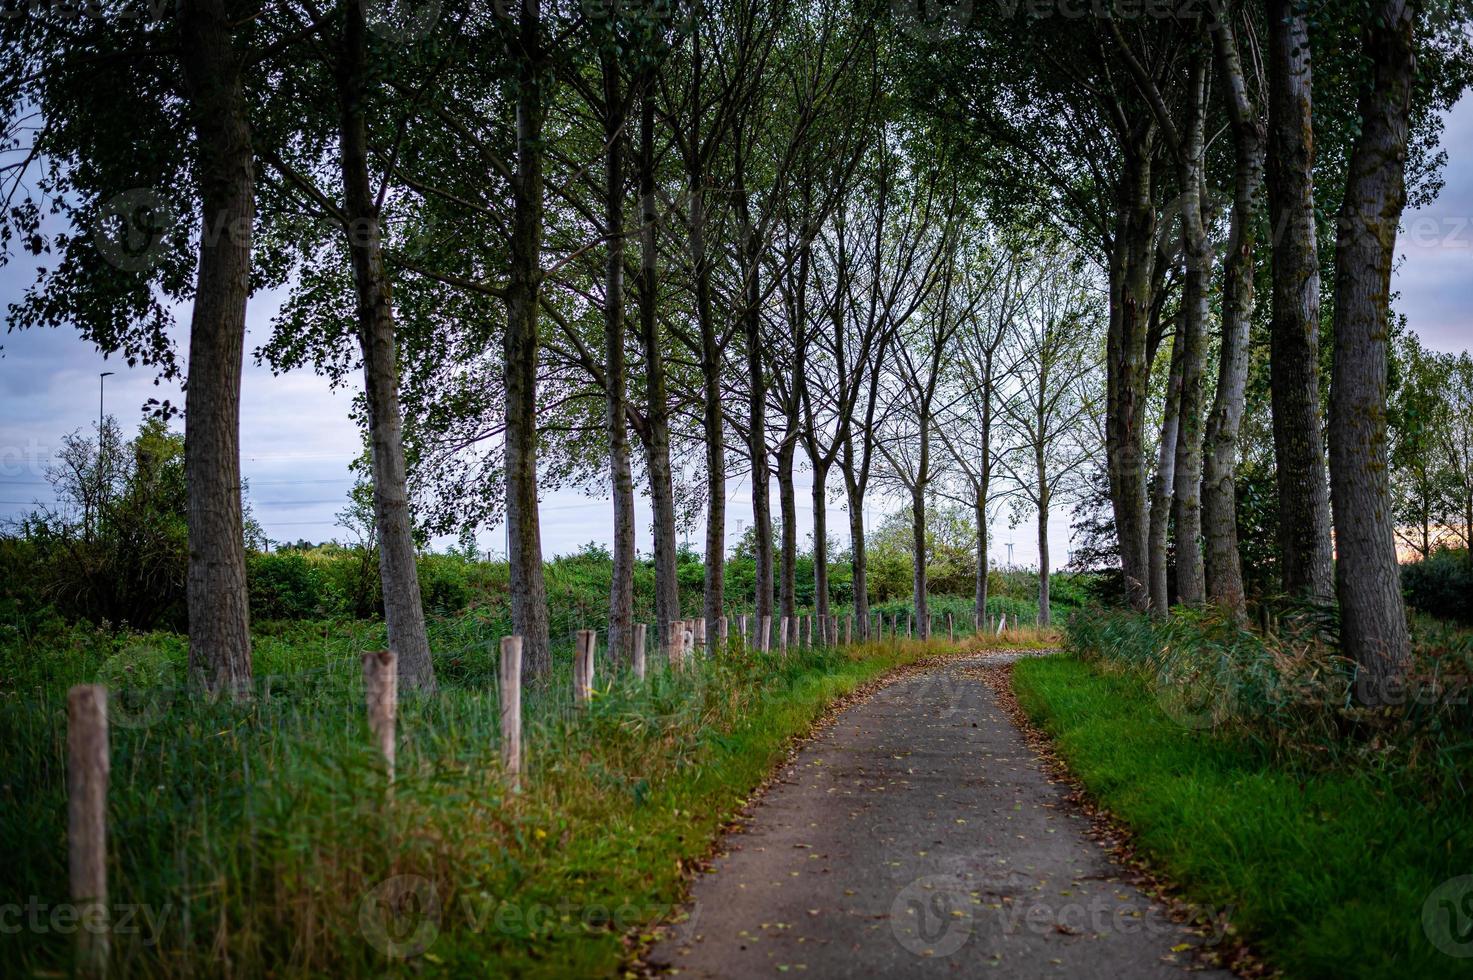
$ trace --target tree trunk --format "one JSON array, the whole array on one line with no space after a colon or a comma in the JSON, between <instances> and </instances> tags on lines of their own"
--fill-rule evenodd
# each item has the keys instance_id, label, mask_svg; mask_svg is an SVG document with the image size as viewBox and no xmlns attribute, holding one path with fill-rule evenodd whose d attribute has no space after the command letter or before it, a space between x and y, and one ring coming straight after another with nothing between
<instances>
[{"instance_id":1,"label":"tree trunk","mask_svg":"<svg viewBox=\"0 0 1473 980\"><path fill-rule=\"evenodd\" d=\"M1295 597L1328 602L1333 594L1330 510L1320 412L1319 349L1320 285L1312 177L1313 151L1311 54L1303 6L1290 0L1268 0L1269 146L1267 156L1267 184L1271 226L1273 230L1270 383L1277 478L1279 543L1284 592Z\"/></svg>"},{"instance_id":2,"label":"tree trunk","mask_svg":"<svg viewBox=\"0 0 1473 980\"><path fill-rule=\"evenodd\" d=\"M869 611L867 592L867 557L863 509L864 487L854 479L852 466L847 461L844 468L846 496L851 538L851 568L852 572L854 613L860 640L866 639L870 636Z\"/></svg>"},{"instance_id":3,"label":"tree trunk","mask_svg":"<svg viewBox=\"0 0 1473 980\"><path fill-rule=\"evenodd\" d=\"M1235 185L1230 242L1223 270L1222 319L1223 335L1214 405L1207 424L1202 507L1207 595L1210 601L1241 619L1247 615L1236 522L1236 466L1239 434L1245 399L1250 335L1254 303L1254 250L1256 242L1256 200L1262 183L1264 160L1264 128L1251 104L1231 21L1213 21L1213 39L1226 80L1225 93L1234 136L1235 156Z\"/></svg>"},{"instance_id":4,"label":"tree trunk","mask_svg":"<svg viewBox=\"0 0 1473 980\"><path fill-rule=\"evenodd\" d=\"M1156 473L1152 486L1149 535L1149 552L1151 611L1154 616L1165 617L1170 605L1168 542L1171 509L1174 499L1176 447L1180 418L1180 401L1182 380L1181 335L1180 318L1174 335Z\"/></svg>"},{"instance_id":5,"label":"tree trunk","mask_svg":"<svg viewBox=\"0 0 1473 980\"><path fill-rule=\"evenodd\" d=\"M714 629L725 608L724 588L726 493L724 422L721 377L722 360L711 304L709 265L697 272L697 309L700 322L702 348L701 365L703 377L703 431L705 439L707 479L707 513L704 582L704 611L708 633Z\"/></svg>"},{"instance_id":6,"label":"tree trunk","mask_svg":"<svg viewBox=\"0 0 1473 980\"><path fill-rule=\"evenodd\" d=\"M988 569L989 565L988 550L988 532L986 510L986 484L985 479L977 490L977 495L974 505L974 515L977 527L976 573L974 591L974 613L977 623L982 623L987 618L988 584Z\"/></svg>"},{"instance_id":7,"label":"tree trunk","mask_svg":"<svg viewBox=\"0 0 1473 980\"><path fill-rule=\"evenodd\" d=\"M550 670L549 630L538 512L536 399L544 187L542 137L544 120L540 0L521 0L520 53L516 106L516 170L505 342L506 426L506 516L508 532L512 629L523 638L523 664L528 675L539 678Z\"/></svg>"},{"instance_id":8,"label":"tree trunk","mask_svg":"<svg viewBox=\"0 0 1473 980\"><path fill-rule=\"evenodd\" d=\"M367 68L366 25L362 0L355 0L346 6L338 85L341 118L340 153L348 243L356 290L358 335L363 361L372 453L374 504L380 562L380 575L389 647L396 653L399 689L432 693L436 687L419 584L408 494L392 294L383 261L381 218L369 175L366 111Z\"/></svg>"},{"instance_id":9,"label":"tree trunk","mask_svg":"<svg viewBox=\"0 0 1473 980\"><path fill-rule=\"evenodd\" d=\"M635 551L634 494L627 417L627 375L624 351L625 321L624 266L625 262L623 141L621 135L625 118L618 60L611 49L601 54L604 89L605 187L605 233L609 236L605 280L604 332L610 474L613 503L613 558L607 643L610 659L617 664L632 662Z\"/></svg>"},{"instance_id":10,"label":"tree trunk","mask_svg":"<svg viewBox=\"0 0 1473 980\"><path fill-rule=\"evenodd\" d=\"M1201 271L1187 270L1183 301L1186 308L1182 321L1181 348L1182 366L1179 421L1176 446L1173 512L1177 601L1189 605L1199 605L1205 600L1205 585L1201 551L1201 518L1200 501L1202 426L1201 413L1201 384L1205 358L1203 328L1206 312L1205 277Z\"/></svg>"},{"instance_id":11,"label":"tree trunk","mask_svg":"<svg viewBox=\"0 0 1473 980\"><path fill-rule=\"evenodd\" d=\"M1145 400L1149 376L1146 343L1152 288L1156 210L1151 187L1150 150L1142 137L1127 149L1110 268L1111 309L1107 347L1107 467L1124 577L1130 604L1143 612L1149 605L1145 478L1143 445Z\"/></svg>"},{"instance_id":12,"label":"tree trunk","mask_svg":"<svg viewBox=\"0 0 1473 980\"><path fill-rule=\"evenodd\" d=\"M654 133L655 123L653 80L647 74L641 104L639 167L641 214L640 340L645 360L647 400L645 446L652 509L656 631L657 643L664 643L671 623L680 616L676 559L676 520L670 452L669 406L663 348L657 317L659 256L656 235L656 221Z\"/></svg>"},{"instance_id":13,"label":"tree trunk","mask_svg":"<svg viewBox=\"0 0 1473 980\"><path fill-rule=\"evenodd\" d=\"M1211 269L1204 222L1204 185L1205 64L1199 60L1194 65L1188 113L1188 135L1180 171L1181 186L1180 207L1186 269L1183 295L1181 416L1178 428L1174 510L1177 600L1186 605L1201 605L1206 597L1202 550L1201 497L1203 429L1202 382L1206 359L1205 334L1208 311L1207 282Z\"/></svg>"},{"instance_id":14,"label":"tree trunk","mask_svg":"<svg viewBox=\"0 0 1473 980\"><path fill-rule=\"evenodd\" d=\"M1386 703L1409 663L1410 645L1395 548L1386 445L1387 362L1390 279L1399 220L1405 204L1405 171L1410 109L1416 66L1414 34L1417 6L1404 0L1387 0L1373 9L1364 44L1372 66L1372 85L1361 97L1361 130L1350 157L1345 196L1338 220L1334 329L1334 369L1330 409L1330 474L1337 549L1336 576L1341 618L1341 649L1359 665L1357 694L1364 704Z\"/></svg>"},{"instance_id":15,"label":"tree trunk","mask_svg":"<svg viewBox=\"0 0 1473 980\"><path fill-rule=\"evenodd\" d=\"M746 279L743 322L746 343L749 392L749 422L748 443L751 465L755 551L755 608L757 617L772 616L773 588L773 555L769 481L770 474L766 443L766 391L762 363L758 275L755 232L748 232L749 240L744 249L744 275Z\"/></svg>"},{"instance_id":16,"label":"tree trunk","mask_svg":"<svg viewBox=\"0 0 1473 980\"><path fill-rule=\"evenodd\" d=\"M1050 560L1048 522L1050 506L1050 490L1046 480L1040 476L1040 500L1038 510L1038 543L1040 552L1038 578L1039 611L1037 623L1041 626L1051 625L1050 606ZM1042 465L1042 453L1040 453L1040 475L1044 472Z\"/></svg>"},{"instance_id":17,"label":"tree trunk","mask_svg":"<svg viewBox=\"0 0 1473 980\"><path fill-rule=\"evenodd\" d=\"M223 0L183 0L179 9L183 72L198 152L197 169L204 225L190 329L190 347L185 407L189 558L186 578L189 627L188 671L192 685L212 694L249 697L252 673L239 456L239 406L246 309L250 290L252 231L254 215L254 157L242 81L242 62L233 44L231 22Z\"/></svg>"},{"instance_id":18,"label":"tree trunk","mask_svg":"<svg viewBox=\"0 0 1473 980\"><path fill-rule=\"evenodd\" d=\"M813 551L815 598L815 605L823 640L831 644L836 642L836 637L831 635L829 585L827 541L827 510L826 487L829 465L814 454L811 458L813 477L812 497L814 520L814 547Z\"/></svg>"},{"instance_id":19,"label":"tree trunk","mask_svg":"<svg viewBox=\"0 0 1473 980\"><path fill-rule=\"evenodd\" d=\"M780 612L783 617L797 617L796 592L797 530L796 502L794 480L794 461L796 453L796 440L786 436L778 451L778 480L782 526L780 549Z\"/></svg>"},{"instance_id":20,"label":"tree trunk","mask_svg":"<svg viewBox=\"0 0 1473 980\"><path fill-rule=\"evenodd\" d=\"M926 527L926 505L923 485L918 482L912 490L911 500L914 566L913 580L914 602L917 620L918 638L924 640L930 637L928 602Z\"/></svg>"}]
</instances>

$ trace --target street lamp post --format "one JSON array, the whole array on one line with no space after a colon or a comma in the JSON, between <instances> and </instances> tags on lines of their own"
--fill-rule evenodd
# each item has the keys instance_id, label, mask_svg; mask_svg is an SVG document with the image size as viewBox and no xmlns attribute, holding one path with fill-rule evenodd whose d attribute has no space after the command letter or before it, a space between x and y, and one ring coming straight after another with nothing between
<instances>
[{"instance_id":1,"label":"street lamp post","mask_svg":"<svg viewBox=\"0 0 1473 980\"><path fill-rule=\"evenodd\" d=\"M104 420L104 394L105 378L115 373L110 371L100 372L99 379L99 421L98 425L99 433L99 449L101 444Z\"/></svg>"}]
</instances>

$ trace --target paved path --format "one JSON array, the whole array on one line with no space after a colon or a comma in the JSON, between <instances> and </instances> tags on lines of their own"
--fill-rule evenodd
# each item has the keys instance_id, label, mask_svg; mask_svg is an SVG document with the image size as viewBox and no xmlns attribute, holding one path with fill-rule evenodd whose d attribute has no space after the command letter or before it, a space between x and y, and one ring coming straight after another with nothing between
<instances>
[{"instance_id":1,"label":"paved path","mask_svg":"<svg viewBox=\"0 0 1473 980\"><path fill-rule=\"evenodd\" d=\"M712 872L693 883L690 917L650 952L648 964L687 976L744 978L782 975L815 977L967 976L1133 978L1184 977L1192 954L1172 947L1204 940L1170 921L1163 909L1125 881L1122 869L1086 834L1088 819L1072 810L977 672L978 658L900 680L842 714L826 733L802 749L753 810L744 830L728 837Z\"/></svg>"}]
</instances>

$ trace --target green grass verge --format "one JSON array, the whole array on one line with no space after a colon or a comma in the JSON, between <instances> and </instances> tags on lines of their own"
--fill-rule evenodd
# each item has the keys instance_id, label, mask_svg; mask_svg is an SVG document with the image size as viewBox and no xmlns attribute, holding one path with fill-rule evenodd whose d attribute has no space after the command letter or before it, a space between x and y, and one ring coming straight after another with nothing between
<instances>
[{"instance_id":1,"label":"green grass verge","mask_svg":"<svg viewBox=\"0 0 1473 980\"><path fill-rule=\"evenodd\" d=\"M278 674L249 706L211 705L154 690L115 699L109 808L110 903L131 918L113 939L114 975L371 975L590 976L614 974L624 958L623 935L669 916L682 894L683 867L707 852L720 828L770 772L793 737L805 733L833 700L925 651L918 643L793 652L787 658L733 651L676 674L653 663L648 681L605 674L589 707L572 709L568 664L524 694L524 790L508 794L499 773L497 697L486 643L452 655L466 661L436 698L401 703L398 776L391 797L366 735L354 627L322 625L316 636L261 637L258 669ZM61 974L71 962L70 922L52 915L66 898L64 685L100 671L91 648L60 652L44 687L6 691L0 701L0 851L0 925L0 962L21 973ZM150 674L177 672L182 650L153 645Z\"/></svg>"},{"instance_id":2,"label":"green grass verge","mask_svg":"<svg viewBox=\"0 0 1473 980\"><path fill-rule=\"evenodd\" d=\"M1247 743L1181 728L1162 711L1148 683L1135 672L1104 673L1067 655L1020 661L1015 667L1014 686L1022 707L1054 738L1063 758L1092 794L1130 827L1157 867L1181 885L1193 901L1231 910L1232 923L1289 977L1429 978L1473 976L1473 959L1454 957L1437 946L1473 956L1473 879L1437 891L1448 879L1473 874L1473 820L1467 801L1411 779L1352 771L1290 772Z\"/></svg>"}]
</instances>

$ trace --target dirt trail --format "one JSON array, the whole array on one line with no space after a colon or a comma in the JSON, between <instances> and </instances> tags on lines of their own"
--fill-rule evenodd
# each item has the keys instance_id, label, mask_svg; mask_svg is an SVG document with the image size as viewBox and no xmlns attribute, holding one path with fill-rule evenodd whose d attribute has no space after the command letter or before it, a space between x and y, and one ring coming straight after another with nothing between
<instances>
[{"instance_id":1,"label":"dirt trail","mask_svg":"<svg viewBox=\"0 0 1473 980\"><path fill-rule=\"evenodd\" d=\"M694 883L688 918L650 952L648 964L687 976L740 978L783 974L815 977L968 976L1123 978L1182 977L1202 936L1172 922L1161 906L1127 882L1125 873L1087 833L1089 819L1072 809L976 670L998 658L981 655L900 680L843 713L821 737L804 747L752 811L743 830L728 837L712 871ZM1197 971L1196 976L1231 977L1224 971Z\"/></svg>"}]
</instances>

